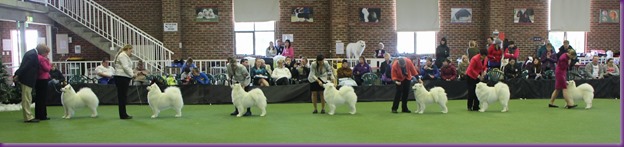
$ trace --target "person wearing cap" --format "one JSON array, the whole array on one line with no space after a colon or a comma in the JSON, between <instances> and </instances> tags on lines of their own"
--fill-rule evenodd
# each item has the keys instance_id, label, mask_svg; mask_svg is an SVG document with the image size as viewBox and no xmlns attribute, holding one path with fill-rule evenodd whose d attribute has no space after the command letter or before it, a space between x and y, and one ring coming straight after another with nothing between
<instances>
[{"instance_id":1,"label":"person wearing cap","mask_svg":"<svg viewBox=\"0 0 624 147\"><path fill-rule=\"evenodd\" d=\"M514 41L509 41L509 45L505 50L504 55L505 59L515 59L517 60L519 56L519 51L520 49L516 46Z\"/></svg>"},{"instance_id":2,"label":"person wearing cap","mask_svg":"<svg viewBox=\"0 0 624 147\"><path fill-rule=\"evenodd\" d=\"M436 54L435 52L436 58L435 63L436 67L441 67L444 60L450 56L450 49L447 45L447 39L444 37L443 37L440 42L440 44L436 49Z\"/></svg>"},{"instance_id":3,"label":"person wearing cap","mask_svg":"<svg viewBox=\"0 0 624 147\"><path fill-rule=\"evenodd\" d=\"M566 78L567 72L569 65L572 61L571 60L575 58L576 54L575 50L571 49L569 49L566 53L562 54L558 59L558 60L555 72L555 89L552 94L551 97L550 102L547 107L554 108L558 108L558 106L553 104L560 91L564 92L563 93L563 96L566 102L566 104L565 108L569 109L577 107L577 105L573 105L573 102L569 97L567 93L567 82Z\"/></svg>"},{"instance_id":4,"label":"person wearing cap","mask_svg":"<svg viewBox=\"0 0 624 147\"><path fill-rule=\"evenodd\" d=\"M409 58L401 57L396 59L392 65L391 72L392 76L392 80L396 83L396 92L392 107L391 109L392 113L398 113L397 111L399 103L399 97L401 100L401 104L402 112L406 113L410 113L407 104L407 98L409 94L411 86L411 79L418 77L418 72L415 67L412 61ZM419 80L421 83L423 82Z\"/></svg>"},{"instance_id":5,"label":"person wearing cap","mask_svg":"<svg viewBox=\"0 0 624 147\"><path fill-rule=\"evenodd\" d=\"M332 68L327 61L324 61L324 59L323 55L318 55L315 62L311 64L310 72L308 78L309 83L310 81L311 98L314 108L313 114L317 114L318 113L317 108L317 94L321 101L321 108L322 106L321 114L325 113L324 107L325 109L325 102L323 93L324 89L322 85L328 82L332 82L334 78L333 74L333 70Z\"/></svg>"},{"instance_id":6,"label":"person wearing cap","mask_svg":"<svg viewBox=\"0 0 624 147\"><path fill-rule=\"evenodd\" d=\"M467 107L469 111L477 111L480 109L479 106L479 100L478 100L475 92L476 86L479 82L483 80L485 75L486 75L488 59L488 51L484 49L480 49L480 50L479 54L471 58L470 63L466 71L467 79L468 96L467 100Z\"/></svg>"},{"instance_id":7,"label":"person wearing cap","mask_svg":"<svg viewBox=\"0 0 624 147\"><path fill-rule=\"evenodd\" d=\"M486 53L489 62L488 63L488 67L492 68L496 68L499 69L501 65L501 60L503 56L503 51L501 48L501 43L503 43L499 40L494 40L495 44L490 45L488 50L487 51L487 55Z\"/></svg>"}]
</instances>

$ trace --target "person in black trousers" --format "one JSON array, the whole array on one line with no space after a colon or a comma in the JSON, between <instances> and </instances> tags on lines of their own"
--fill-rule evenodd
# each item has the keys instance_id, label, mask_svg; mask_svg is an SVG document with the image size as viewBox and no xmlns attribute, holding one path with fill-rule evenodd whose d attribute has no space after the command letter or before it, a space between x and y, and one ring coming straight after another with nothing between
<instances>
[{"instance_id":1,"label":"person in black trousers","mask_svg":"<svg viewBox=\"0 0 624 147\"><path fill-rule=\"evenodd\" d=\"M412 112L408 109L407 102L407 98L409 94L411 86L411 81L413 78L417 78L418 73L414 65L411 60L407 58L401 57L394 61L391 69L392 79L396 85L396 92L392 107L392 113L398 113L397 111L399 103L399 98L401 98L402 104L402 112L408 113Z\"/></svg>"},{"instance_id":2,"label":"person in black trousers","mask_svg":"<svg viewBox=\"0 0 624 147\"><path fill-rule=\"evenodd\" d=\"M37 80L35 86L35 93L34 101L36 105L35 110L35 118L41 120L47 120L51 119L47 116L47 110L46 97L48 96L47 92L48 88L48 83L50 79L50 75L49 73L51 69L50 60L46 57L50 51L49 49L45 49L47 50L39 51L38 53L38 57L40 68L39 68Z\"/></svg>"},{"instance_id":3,"label":"person in black trousers","mask_svg":"<svg viewBox=\"0 0 624 147\"><path fill-rule=\"evenodd\" d=\"M126 105L129 85L132 77L133 77L132 62L130 58L132 51L133 47L130 45L126 45L121 48L115 58L115 70L114 79L116 79L115 83L117 90L119 110L119 115L120 119L132 119L132 116L128 115L126 111Z\"/></svg>"},{"instance_id":4,"label":"person in black trousers","mask_svg":"<svg viewBox=\"0 0 624 147\"><path fill-rule=\"evenodd\" d=\"M21 65L19 67L16 71L13 78L15 82L21 86L22 107L24 122L29 123L35 123L39 122L39 119L36 119L32 112L30 105L32 102L32 91L35 87L39 69L40 67L40 63L38 59L38 52L43 52L50 49L46 45L40 44L34 49L30 50L25 53L22 59Z\"/></svg>"},{"instance_id":5,"label":"person in black trousers","mask_svg":"<svg viewBox=\"0 0 624 147\"><path fill-rule=\"evenodd\" d=\"M488 52L484 49L480 49L480 54L475 56L471 59L467 69L466 70L468 94L467 103L467 109L470 111L477 111L480 109L479 105L480 103L477 97L475 92L476 86L479 82L483 80L483 79L486 74L487 68L487 64L488 62L486 57L487 57Z\"/></svg>"}]
</instances>

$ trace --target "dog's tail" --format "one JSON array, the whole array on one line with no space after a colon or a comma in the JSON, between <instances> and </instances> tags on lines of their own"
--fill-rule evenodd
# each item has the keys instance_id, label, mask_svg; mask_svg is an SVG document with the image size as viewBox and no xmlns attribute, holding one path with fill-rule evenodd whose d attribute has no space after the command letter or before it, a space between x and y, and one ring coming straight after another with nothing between
<instances>
[{"instance_id":1,"label":"dog's tail","mask_svg":"<svg viewBox=\"0 0 624 147\"><path fill-rule=\"evenodd\" d=\"M350 86L342 86L339 90L339 94L342 95L348 94L350 93L354 93L354 89Z\"/></svg>"},{"instance_id":2,"label":"dog's tail","mask_svg":"<svg viewBox=\"0 0 624 147\"><path fill-rule=\"evenodd\" d=\"M170 93L181 94L181 90L177 87L173 86L166 88L164 92L165 93L169 94Z\"/></svg>"}]
</instances>

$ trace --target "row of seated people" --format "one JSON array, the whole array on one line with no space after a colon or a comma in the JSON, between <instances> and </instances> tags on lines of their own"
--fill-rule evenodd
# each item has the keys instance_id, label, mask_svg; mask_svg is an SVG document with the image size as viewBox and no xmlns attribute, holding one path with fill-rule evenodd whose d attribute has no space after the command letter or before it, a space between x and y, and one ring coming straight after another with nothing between
<instances>
[{"instance_id":1,"label":"row of seated people","mask_svg":"<svg viewBox=\"0 0 624 147\"><path fill-rule=\"evenodd\" d=\"M113 67L109 65L109 60L106 58L102 60L101 65L97 66L95 70L96 74L96 79L98 84L114 84L115 82L113 75L115 71ZM149 84L149 80L147 78L148 74L149 76L149 72L144 66L144 62L140 60L139 60L136 67L134 69L134 74L132 80L133 85L145 85Z\"/></svg>"}]
</instances>

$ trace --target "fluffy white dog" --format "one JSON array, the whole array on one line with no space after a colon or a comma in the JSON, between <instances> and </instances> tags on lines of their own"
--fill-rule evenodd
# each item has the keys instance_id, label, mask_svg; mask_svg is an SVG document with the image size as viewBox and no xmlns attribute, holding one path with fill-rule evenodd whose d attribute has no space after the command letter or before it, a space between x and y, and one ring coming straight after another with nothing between
<instances>
[{"instance_id":1,"label":"fluffy white dog","mask_svg":"<svg viewBox=\"0 0 624 147\"><path fill-rule=\"evenodd\" d=\"M440 87L437 87L431 88L428 92L425 88L421 83L416 83L412 88L414 91L414 93L418 107L418 109L413 113L416 113L423 114L426 106L426 104L435 103L439 104L442 110L441 112L443 113L447 113L448 109L446 105L448 101L447 94L446 94L444 89Z\"/></svg>"},{"instance_id":2,"label":"fluffy white dog","mask_svg":"<svg viewBox=\"0 0 624 147\"><path fill-rule=\"evenodd\" d=\"M352 58L359 59L363 52L366 47L365 41L360 40L355 43L349 43L346 48L346 54L347 58Z\"/></svg>"},{"instance_id":3,"label":"fluffy white dog","mask_svg":"<svg viewBox=\"0 0 624 147\"><path fill-rule=\"evenodd\" d=\"M148 93L147 98L148 96L148 101L149 105L153 112L153 114L150 118L156 118L162 110L167 110L165 109L173 108L176 112L175 117L181 117L182 115L182 109L184 105L183 100L180 89L177 87L169 87L164 90L164 94L163 91L162 93L158 85L154 83L154 84L151 85L147 87Z\"/></svg>"},{"instance_id":4,"label":"fluffy white dog","mask_svg":"<svg viewBox=\"0 0 624 147\"><path fill-rule=\"evenodd\" d=\"M594 97L594 90L592 86L586 83L576 86L575 81L571 80L567 82L567 94L571 99L575 101L582 100L586 103L586 105L585 109L590 109L592 106L592 101Z\"/></svg>"},{"instance_id":5,"label":"fluffy white dog","mask_svg":"<svg viewBox=\"0 0 624 147\"><path fill-rule=\"evenodd\" d=\"M354 89L350 86L342 86L339 91L335 87L333 83L325 83L327 84L323 84L324 89L325 89L323 93L324 94L324 98L326 102L329 107L329 111L328 113L329 115L333 115L335 114L335 110L337 105L347 104L350 108L350 114L355 114L356 112L357 95L355 94Z\"/></svg>"},{"instance_id":6,"label":"fluffy white dog","mask_svg":"<svg viewBox=\"0 0 624 147\"><path fill-rule=\"evenodd\" d=\"M242 115L246 113L246 108L253 106L257 106L261 111L260 117L261 116L265 116L266 114L267 99L262 90L260 89L254 89L248 92L245 92L245 91L241 86L239 83L231 85L232 91L232 102L239 112L237 116L238 117L244 116Z\"/></svg>"},{"instance_id":7,"label":"fluffy white dog","mask_svg":"<svg viewBox=\"0 0 624 147\"><path fill-rule=\"evenodd\" d=\"M62 97L61 97L64 110L64 115L62 118L66 119L70 119L72 115L74 115L75 110L77 110L81 108L87 107L91 110L92 114L91 117L97 117L98 113L97 114L97 109L99 102L98 98L90 88L87 87L80 89L77 93L69 83L65 87L61 88L62 93Z\"/></svg>"},{"instance_id":8,"label":"fluffy white dog","mask_svg":"<svg viewBox=\"0 0 624 147\"><path fill-rule=\"evenodd\" d=\"M503 107L503 110L500 112L507 112L508 110L508 104L510 97L510 93L509 88L505 83L499 82L493 87L489 87L486 83L481 82L476 85L476 89L475 92L481 105L481 110L480 108L479 112L484 112L487 110L488 106L489 103L493 103L497 101L499 101Z\"/></svg>"}]
</instances>

